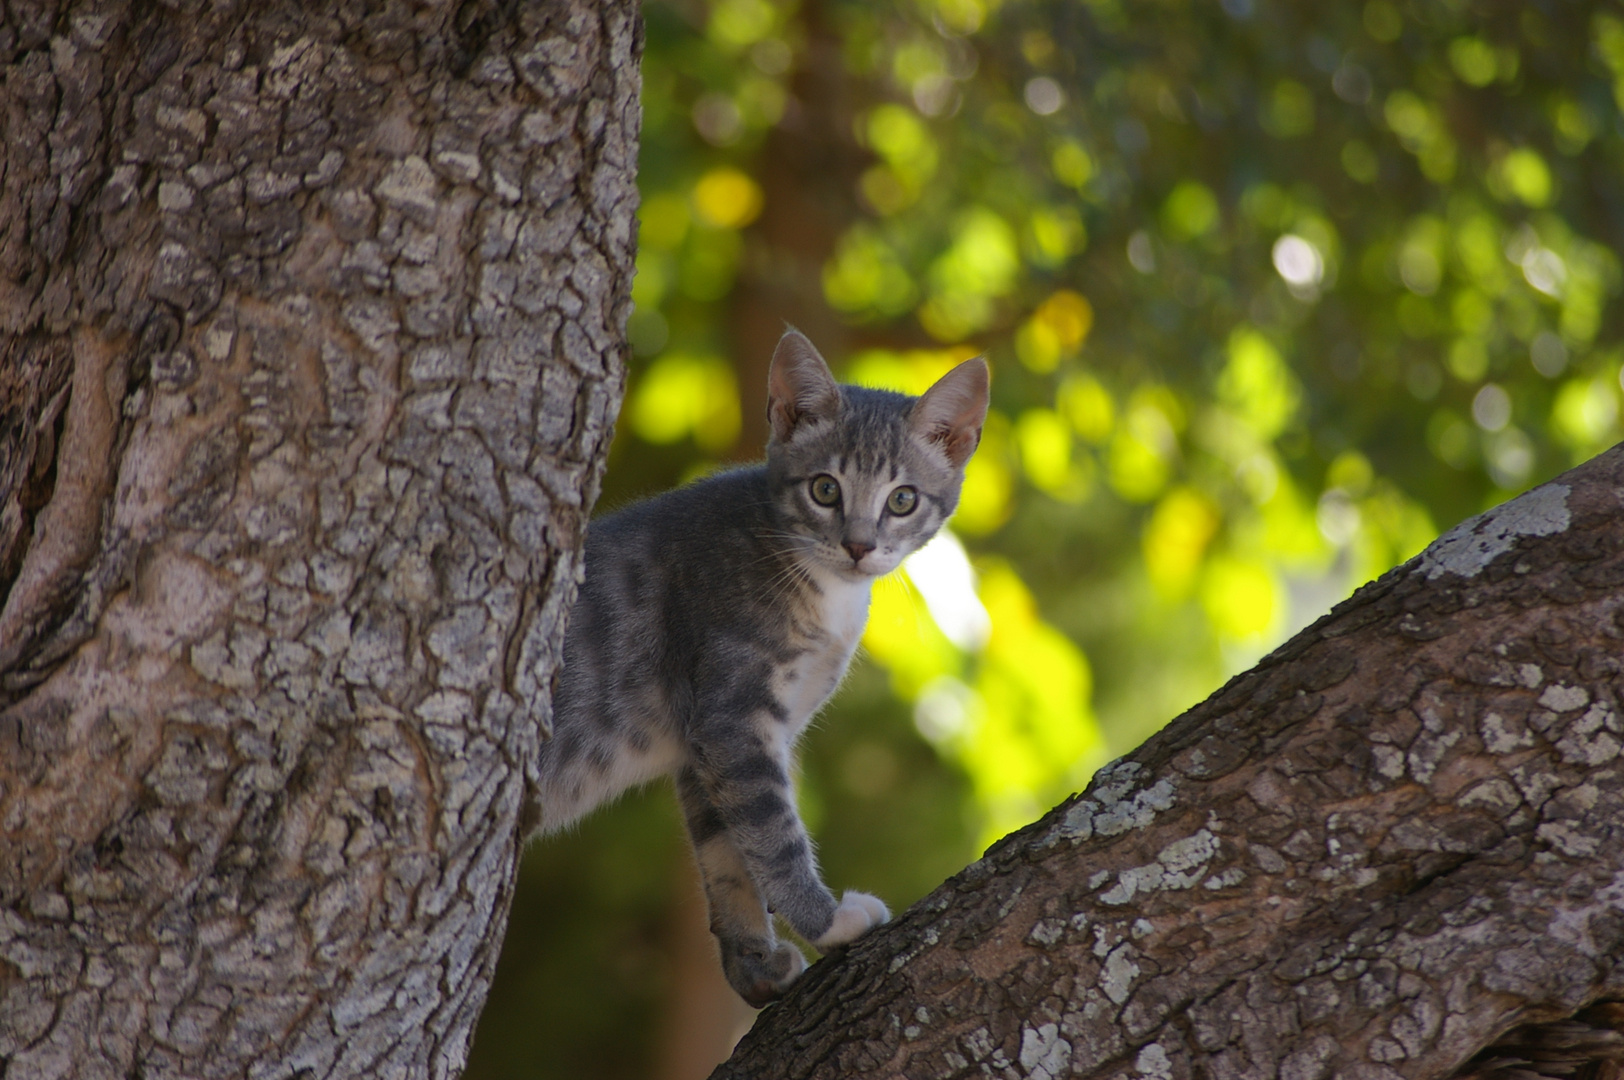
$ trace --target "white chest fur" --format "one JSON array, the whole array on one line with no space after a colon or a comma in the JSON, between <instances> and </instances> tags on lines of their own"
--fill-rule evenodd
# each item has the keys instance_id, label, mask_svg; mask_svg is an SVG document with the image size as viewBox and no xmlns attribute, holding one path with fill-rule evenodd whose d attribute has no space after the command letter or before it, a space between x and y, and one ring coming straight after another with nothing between
<instances>
[{"instance_id":1,"label":"white chest fur","mask_svg":"<svg viewBox=\"0 0 1624 1080\"><path fill-rule=\"evenodd\" d=\"M822 591L815 599L811 629L802 639L804 650L792 661L783 665L777 673L775 689L778 699L788 711L791 730L798 733L838 686L866 626L872 585L867 580L853 581L831 575L819 575L818 584Z\"/></svg>"}]
</instances>

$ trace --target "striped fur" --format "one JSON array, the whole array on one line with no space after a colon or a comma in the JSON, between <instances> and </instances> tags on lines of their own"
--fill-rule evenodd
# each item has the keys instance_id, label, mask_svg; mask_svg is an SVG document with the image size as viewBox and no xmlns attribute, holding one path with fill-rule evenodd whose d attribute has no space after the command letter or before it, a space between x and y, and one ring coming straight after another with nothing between
<instances>
[{"instance_id":1,"label":"striped fur","mask_svg":"<svg viewBox=\"0 0 1624 1080\"><path fill-rule=\"evenodd\" d=\"M554 708L555 734L540 752L538 800L543 831L559 830L628 788L665 775L673 776L702 874L726 977L742 996L757 1006L778 996L805 966L800 952L774 934L774 913L819 950L846 943L889 916L878 898L850 891L838 901L821 880L810 839L797 814L791 779L795 741L843 677L866 621L871 583L934 535L956 506L965 463L979 438L987 401L987 368L978 358L955 368L921 398L836 384L810 342L792 329L775 350L769 389L772 430L765 464L726 472L593 521L586 549L586 575L572 616ZM814 498L813 483L834 480L840 494L831 506ZM897 514L894 492L904 484L918 492L909 513Z\"/></svg>"}]
</instances>

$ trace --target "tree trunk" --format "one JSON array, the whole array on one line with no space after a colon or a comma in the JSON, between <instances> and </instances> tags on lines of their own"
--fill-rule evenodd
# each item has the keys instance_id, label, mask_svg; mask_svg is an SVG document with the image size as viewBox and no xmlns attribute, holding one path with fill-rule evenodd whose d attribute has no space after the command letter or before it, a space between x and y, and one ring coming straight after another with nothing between
<instances>
[{"instance_id":1,"label":"tree trunk","mask_svg":"<svg viewBox=\"0 0 1624 1080\"><path fill-rule=\"evenodd\" d=\"M843 958L819 964L758 1024L716 1078L890 1077L1417 1078L1449 1076L1513 1025L1555 1021L1624 991L1624 725L1619 718L1624 689L1624 446L1446 534L1422 555L1374 582L1095 779L1087 791L999 844L891 925L856 942ZM1598 1008L1573 1027L1549 1025L1524 1042L1577 1041L1584 1061L1619 1053L1618 1009Z\"/></svg>"},{"instance_id":2,"label":"tree trunk","mask_svg":"<svg viewBox=\"0 0 1624 1080\"><path fill-rule=\"evenodd\" d=\"M619 400L633 251L640 25L631 0L398 6L181 3L8 4L0 31L0 501L0 1070L6 1077L455 1076L460 1070L503 935L526 793L579 568L580 543Z\"/></svg>"}]
</instances>

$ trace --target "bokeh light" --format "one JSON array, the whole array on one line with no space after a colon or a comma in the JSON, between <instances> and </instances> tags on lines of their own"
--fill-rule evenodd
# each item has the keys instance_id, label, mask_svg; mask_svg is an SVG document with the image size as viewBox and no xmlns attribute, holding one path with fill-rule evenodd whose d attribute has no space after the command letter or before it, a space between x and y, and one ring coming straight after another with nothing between
<instances>
[{"instance_id":1,"label":"bokeh light","mask_svg":"<svg viewBox=\"0 0 1624 1080\"><path fill-rule=\"evenodd\" d=\"M1272 0L1142 6L1109 0L702 0L684 5L648 3L639 251L627 400L603 489L606 506L760 454L766 357L786 320L808 330L845 379L919 393L955 363L985 353L993 371L993 404L950 534L876 589L861 659L804 748L802 800L832 883L874 888L899 908L976 855L979 844L1034 817L1367 580L1414 555L1444 528L1598 453L1623 436L1624 14L1609 5L1287 4ZM567 869L584 898L569 907L562 883L548 893L547 926L580 926L639 979L579 975L580 1004L549 1045L590 1044L593 1076L654 1076L655 1032L664 988L694 985L661 964L658 915L618 938L600 911L665 911L646 851L680 850L680 826L650 809L629 801L621 829L660 837L633 856L600 833Z\"/></svg>"}]
</instances>

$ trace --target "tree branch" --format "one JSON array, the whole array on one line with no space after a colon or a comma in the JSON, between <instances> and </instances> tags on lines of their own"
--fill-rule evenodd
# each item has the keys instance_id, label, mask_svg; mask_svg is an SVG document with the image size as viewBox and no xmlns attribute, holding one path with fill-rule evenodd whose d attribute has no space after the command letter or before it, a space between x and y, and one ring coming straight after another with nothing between
<instances>
[{"instance_id":1,"label":"tree branch","mask_svg":"<svg viewBox=\"0 0 1624 1080\"><path fill-rule=\"evenodd\" d=\"M1446 1077L1513 1025L1561 1018L1624 989L1624 772L1620 772L1624 586L1624 448L1619 448L1449 532L1424 553L1371 584L1093 780L1086 792L1004 840L889 926L814 968L752 1031L716 1078L773 1077L1410 1077Z\"/></svg>"}]
</instances>

